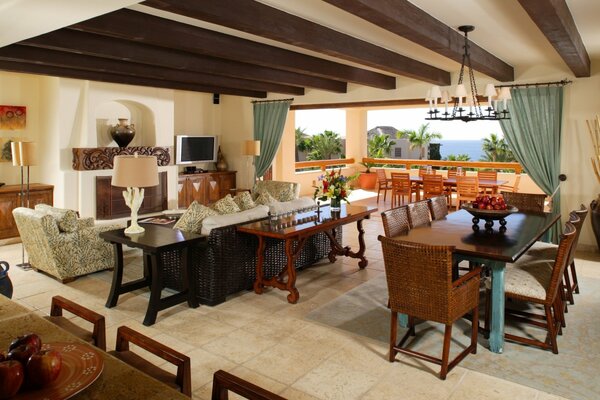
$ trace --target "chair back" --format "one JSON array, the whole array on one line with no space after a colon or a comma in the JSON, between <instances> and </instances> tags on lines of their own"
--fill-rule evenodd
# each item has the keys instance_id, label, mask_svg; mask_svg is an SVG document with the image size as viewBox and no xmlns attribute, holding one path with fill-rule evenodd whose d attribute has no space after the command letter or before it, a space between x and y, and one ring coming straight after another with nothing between
<instances>
[{"instance_id":1,"label":"chair back","mask_svg":"<svg viewBox=\"0 0 600 400\"><path fill-rule=\"evenodd\" d=\"M391 173L392 185L393 190L397 192L406 192L410 193L411 185L410 178L410 174L406 173Z\"/></svg>"},{"instance_id":2,"label":"chair back","mask_svg":"<svg viewBox=\"0 0 600 400\"><path fill-rule=\"evenodd\" d=\"M378 169L376 170L378 182L379 183L381 187L381 185L386 185L388 180L384 169Z\"/></svg>"},{"instance_id":3,"label":"chair back","mask_svg":"<svg viewBox=\"0 0 600 400\"><path fill-rule=\"evenodd\" d=\"M409 217L409 222L411 229L417 227L426 225L431 222L431 217L428 203L428 199L408 204L407 206Z\"/></svg>"},{"instance_id":4,"label":"chair back","mask_svg":"<svg viewBox=\"0 0 600 400\"><path fill-rule=\"evenodd\" d=\"M479 181L478 177L474 176L457 176L456 188L457 192L460 196L471 197L475 197L479 195Z\"/></svg>"},{"instance_id":5,"label":"chair back","mask_svg":"<svg viewBox=\"0 0 600 400\"><path fill-rule=\"evenodd\" d=\"M444 194L445 190L443 183L443 176L439 175L427 174L423 176L423 198L427 199Z\"/></svg>"},{"instance_id":6,"label":"chair back","mask_svg":"<svg viewBox=\"0 0 600 400\"><path fill-rule=\"evenodd\" d=\"M579 223L580 220L578 216L572 213L570 220L565 224L565 228L562 235L561 235L556 257L553 268L549 286L546 291L546 303L552 304L559 289L570 254L577 231L573 222Z\"/></svg>"},{"instance_id":7,"label":"chair back","mask_svg":"<svg viewBox=\"0 0 600 400\"><path fill-rule=\"evenodd\" d=\"M448 213L448 204L446 196L440 195L442 196L437 196L430 198L428 202L432 219L433 220L438 220L442 219L446 217Z\"/></svg>"},{"instance_id":8,"label":"chair back","mask_svg":"<svg viewBox=\"0 0 600 400\"><path fill-rule=\"evenodd\" d=\"M575 227L576 231L575 237L569 256L567 263L567 266L572 264L574 260L575 252L577 247L580 234L584 223L588 214L588 209L582 203L579 210L575 210L571 212L569 222L572 222ZM573 218L571 216L573 214L578 217L578 220L572 220Z\"/></svg>"},{"instance_id":9,"label":"chair back","mask_svg":"<svg viewBox=\"0 0 600 400\"><path fill-rule=\"evenodd\" d=\"M518 190L521 178L521 174L516 174L514 183L511 191L515 193L519 191Z\"/></svg>"},{"instance_id":10,"label":"chair back","mask_svg":"<svg viewBox=\"0 0 600 400\"><path fill-rule=\"evenodd\" d=\"M540 212L544 212L544 203L546 198L545 194L518 193L512 192L502 191L501 193L503 197L506 204L511 205L517 207L521 211Z\"/></svg>"},{"instance_id":11,"label":"chair back","mask_svg":"<svg viewBox=\"0 0 600 400\"><path fill-rule=\"evenodd\" d=\"M452 260L453 246L438 246L419 244L379 236L382 246L386 276L389 294L389 305L391 310L407 314L420 319L444 323L447 321L451 305L449 300L452 288Z\"/></svg>"},{"instance_id":12,"label":"chair back","mask_svg":"<svg viewBox=\"0 0 600 400\"><path fill-rule=\"evenodd\" d=\"M478 171L477 175L480 181L481 180L497 180L497 171L493 170L495 171Z\"/></svg>"},{"instance_id":13,"label":"chair back","mask_svg":"<svg viewBox=\"0 0 600 400\"><path fill-rule=\"evenodd\" d=\"M280 396L223 370L217 370L213 376L213 380L211 400L227 400L229 391L237 394L244 398L251 400L286 400L286 398Z\"/></svg>"},{"instance_id":14,"label":"chair back","mask_svg":"<svg viewBox=\"0 0 600 400\"><path fill-rule=\"evenodd\" d=\"M381 213L385 236L388 237L393 237L408 233L410 229L409 219L408 214L408 210L407 206L401 206L401 207L390 209L385 211Z\"/></svg>"},{"instance_id":15,"label":"chair back","mask_svg":"<svg viewBox=\"0 0 600 400\"><path fill-rule=\"evenodd\" d=\"M436 170L434 169L432 169L428 172L426 168L420 168L418 171L419 177L423 177L425 175L436 175Z\"/></svg>"},{"instance_id":16,"label":"chair back","mask_svg":"<svg viewBox=\"0 0 600 400\"><path fill-rule=\"evenodd\" d=\"M457 174L457 169L450 169L446 172L448 173L448 178L456 178Z\"/></svg>"}]
</instances>

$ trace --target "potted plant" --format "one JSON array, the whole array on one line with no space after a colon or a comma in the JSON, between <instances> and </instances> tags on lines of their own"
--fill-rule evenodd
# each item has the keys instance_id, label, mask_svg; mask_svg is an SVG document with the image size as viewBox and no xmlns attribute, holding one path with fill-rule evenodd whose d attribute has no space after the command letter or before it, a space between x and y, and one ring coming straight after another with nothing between
<instances>
[{"instance_id":1,"label":"potted plant","mask_svg":"<svg viewBox=\"0 0 600 400\"><path fill-rule=\"evenodd\" d=\"M374 189L376 185L377 181L377 175L375 172L371 172L371 168L375 166L375 163L367 162L360 162L360 164L364 166L367 170L360 172L358 177L358 181L360 188L365 189Z\"/></svg>"}]
</instances>

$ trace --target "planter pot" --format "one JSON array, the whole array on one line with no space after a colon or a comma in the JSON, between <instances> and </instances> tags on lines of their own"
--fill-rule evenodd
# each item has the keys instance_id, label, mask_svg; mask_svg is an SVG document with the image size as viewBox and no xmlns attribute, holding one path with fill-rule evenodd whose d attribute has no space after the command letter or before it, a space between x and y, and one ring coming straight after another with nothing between
<instances>
[{"instance_id":1,"label":"planter pot","mask_svg":"<svg viewBox=\"0 0 600 400\"><path fill-rule=\"evenodd\" d=\"M119 118L119 124L116 125L110 128L110 132L111 136L120 148L126 147L133 139L135 135L135 131L134 124L127 124L127 119L123 118Z\"/></svg>"},{"instance_id":2,"label":"planter pot","mask_svg":"<svg viewBox=\"0 0 600 400\"><path fill-rule=\"evenodd\" d=\"M358 178L358 180L360 188L368 190L370 189L374 189L376 185L377 181L377 174L373 172L365 173L367 172L361 172Z\"/></svg>"},{"instance_id":3,"label":"planter pot","mask_svg":"<svg viewBox=\"0 0 600 400\"><path fill-rule=\"evenodd\" d=\"M591 202L590 207L591 211L590 216L592 227L597 243L598 248L600 251L600 194L599 197Z\"/></svg>"}]
</instances>

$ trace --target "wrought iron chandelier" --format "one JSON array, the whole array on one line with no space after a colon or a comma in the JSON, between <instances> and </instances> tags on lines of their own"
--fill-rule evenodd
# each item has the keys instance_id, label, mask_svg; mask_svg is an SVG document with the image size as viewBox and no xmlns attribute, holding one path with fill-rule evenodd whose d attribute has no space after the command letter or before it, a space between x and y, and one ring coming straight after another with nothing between
<instances>
[{"instance_id":1,"label":"wrought iron chandelier","mask_svg":"<svg viewBox=\"0 0 600 400\"><path fill-rule=\"evenodd\" d=\"M487 107L482 110L478 95L477 88L471 64L469 49L468 32L474 31L474 26L469 25L459 26L458 30L464 33L465 43L458 83L455 89L454 97L450 97L448 90L443 90L438 86L432 86L427 93L426 101L430 102L427 120L451 121L460 120L465 122L481 120L499 120L510 119L507 103L511 98L509 87L502 87L497 91L493 84L487 84L485 90L485 96L487 96ZM465 66L468 68L468 76L470 88L470 92L468 92L463 82ZM451 109L449 109L449 103L451 103Z\"/></svg>"}]
</instances>

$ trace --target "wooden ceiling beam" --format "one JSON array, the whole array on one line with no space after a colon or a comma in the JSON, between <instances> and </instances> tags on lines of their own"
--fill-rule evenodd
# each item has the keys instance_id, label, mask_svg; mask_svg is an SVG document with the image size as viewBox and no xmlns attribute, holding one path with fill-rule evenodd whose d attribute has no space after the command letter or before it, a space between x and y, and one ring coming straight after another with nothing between
<instances>
[{"instance_id":1,"label":"wooden ceiling beam","mask_svg":"<svg viewBox=\"0 0 600 400\"><path fill-rule=\"evenodd\" d=\"M44 65L105 73L117 72L121 75L125 75L178 82L185 82L197 84L248 90L273 92L296 95L304 95L304 88L222 76L206 74L183 70L177 70L161 67L147 65L78 54L38 48L20 45L11 45L0 49L0 60L33 63L40 65Z\"/></svg>"},{"instance_id":2,"label":"wooden ceiling beam","mask_svg":"<svg viewBox=\"0 0 600 400\"><path fill-rule=\"evenodd\" d=\"M71 30L63 29L25 40L19 43L30 46L125 61L134 61L140 63L174 69L191 71L280 84L307 87L338 93L346 93L348 84L339 81L260 66L188 53L156 46L152 46L104 36Z\"/></svg>"},{"instance_id":3,"label":"wooden ceiling beam","mask_svg":"<svg viewBox=\"0 0 600 400\"><path fill-rule=\"evenodd\" d=\"M324 1L411 41L451 59L462 64L464 36L457 31L441 22L406 0L324 0ZM474 69L502 82L514 81L514 71L513 67L475 44L471 42L470 49L470 58Z\"/></svg>"},{"instance_id":4,"label":"wooden ceiling beam","mask_svg":"<svg viewBox=\"0 0 600 400\"><path fill-rule=\"evenodd\" d=\"M70 26L73 29L148 44L252 64L331 79L384 89L395 89L395 77L364 69L350 66L251 41L135 11L123 9Z\"/></svg>"},{"instance_id":5,"label":"wooden ceiling beam","mask_svg":"<svg viewBox=\"0 0 600 400\"><path fill-rule=\"evenodd\" d=\"M256 91L239 89L227 88L211 85L203 85L131 76L114 73L102 73L91 71L82 70L19 62L0 60L0 70L23 73L28 73L86 80L105 82L162 88L222 94L258 98L266 98L267 94L263 91Z\"/></svg>"},{"instance_id":6,"label":"wooden ceiling beam","mask_svg":"<svg viewBox=\"0 0 600 400\"><path fill-rule=\"evenodd\" d=\"M199 2L174 0L146 0L143 5L188 17L202 20L318 52L396 74L439 85L450 85L450 73L370 43L285 12L253 0L224 0Z\"/></svg>"},{"instance_id":7,"label":"wooden ceiling beam","mask_svg":"<svg viewBox=\"0 0 600 400\"><path fill-rule=\"evenodd\" d=\"M519 2L534 22L546 37L575 75L577 77L591 77L590 59L576 26L572 15L565 0L519 0Z\"/></svg>"}]
</instances>

